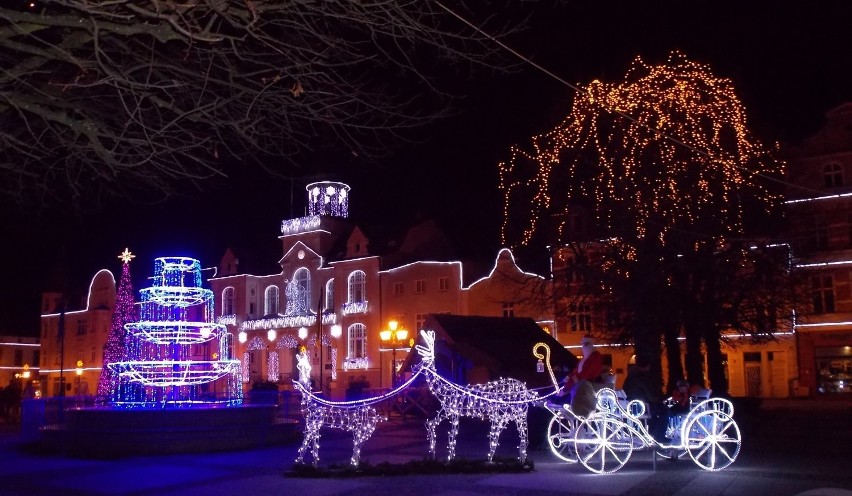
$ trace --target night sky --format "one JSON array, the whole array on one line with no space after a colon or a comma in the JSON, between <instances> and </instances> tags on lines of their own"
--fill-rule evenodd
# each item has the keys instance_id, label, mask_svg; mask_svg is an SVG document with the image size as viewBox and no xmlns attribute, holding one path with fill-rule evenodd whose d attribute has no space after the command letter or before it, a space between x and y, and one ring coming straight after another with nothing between
<instances>
[{"instance_id":1,"label":"night sky","mask_svg":"<svg viewBox=\"0 0 852 496\"><path fill-rule=\"evenodd\" d=\"M278 231L280 220L304 214L306 182L325 179L345 181L352 186L351 217L375 224L388 216L393 222L410 220L419 212L438 221L462 244L479 248L480 253L497 254L502 200L497 189L497 162L506 159L512 144L526 145L530 137L555 127L569 112L575 90L528 64L515 74L486 76L467 84L466 97L458 103L458 115L423 131L422 141L376 163L352 156L320 156L306 158L292 180L273 179L256 172L232 178L190 198L152 206L114 203L97 212L0 210L5 235L0 250L5 266L0 290L0 334L36 335L41 291L67 284L72 289L84 289L95 271L105 267L120 275L119 253L126 247L138 255L132 266L135 290L139 291L157 256L192 256L200 259L203 267L214 267L228 246L243 254L243 266L258 274L275 273L281 252ZM847 27L852 11L845 1L801 2L723 2L567 2L557 8L544 1L529 33L509 41L512 47L570 84L584 85L594 79L619 82L637 55L649 63L663 63L671 50L680 50L690 59L709 64L716 75L731 78L747 110L750 127L764 143L793 142L817 131L827 110L852 99L852 53Z\"/></svg>"}]
</instances>

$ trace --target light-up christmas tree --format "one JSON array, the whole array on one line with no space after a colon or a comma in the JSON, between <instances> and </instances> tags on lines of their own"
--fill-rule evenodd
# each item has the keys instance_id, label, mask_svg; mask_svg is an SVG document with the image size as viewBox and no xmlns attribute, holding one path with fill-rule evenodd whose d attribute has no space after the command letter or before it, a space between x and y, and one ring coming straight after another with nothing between
<instances>
[{"instance_id":1,"label":"light-up christmas tree","mask_svg":"<svg viewBox=\"0 0 852 496\"><path fill-rule=\"evenodd\" d=\"M240 362L230 358L231 338L224 325L214 323L213 295L211 290L202 288L201 269L198 260L182 257L167 257L155 259L154 284L141 290L140 319L124 326L126 333L123 359L109 364L112 373L118 376L111 398L111 403L116 406L141 407L187 406L216 404L221 405L236 405L242 403L242 385L240 379Z\"/></svg>"},{"instance_id":2,"label":"light-up christmas tree","mask_svg":"<svg viewBox=\"0 0 852 496\"><path fill-rule=\"evenodd\" d=\"M110 330L104 349L103 358L103 364L98 384L96 396L96 404L100 406L104 405L108 402L112 392L116 390L118 377L108 365L122 360L124 356L126 334L124 326L128 323L136 321L136 317L129 263L135 256L126 248L118 258L122 261L122 273L117 290Z\"/></svg>"}]
</instances>

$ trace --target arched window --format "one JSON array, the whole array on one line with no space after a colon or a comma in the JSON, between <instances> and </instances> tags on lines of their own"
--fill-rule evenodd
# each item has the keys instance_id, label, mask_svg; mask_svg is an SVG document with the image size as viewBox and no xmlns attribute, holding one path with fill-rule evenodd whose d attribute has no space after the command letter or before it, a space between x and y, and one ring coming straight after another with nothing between
<instances>
[{"instance_id":1,"label":"arched window","mask_svg":"<svg viewBox=\"0 0 852 496\"><path fill-rule=\"evenodd\" d=\"M264 302L265 302L264 309L264 315L277 315L279 312L279 288L275 285L271 285L266 288Z\"/></svg>"},{"instance_id":2,"label":"arched window","mask_svg":"<svg viewBox=\"0 0 852 496\"><path fill-rule=\"evenodd\" d=\"M286 315L292 315L304 316L309 314L311 297L311 280L310 272L305 268L299 268L294 274L292 279L287 287L287 298Z\"/></svg>"},{"instance_id":3,"label":"arched window","mask_svg":"<svg viewBox=\"0 0 852 496\"><path fill-rule=\"evenodd\" d=\"M334 310L334 278L327 280L325 287L325 296L324 309L332 311Z\"/></svg>"},{"instance_id":4,"label":"arched window","mask_svg":"<svg viewBox=\"0 0 852 496\"><path fill-rule=\"evenodd\" d=\"M823 170L824 174L824 183L826 188L834 188L842 186L844 185L843 176L843 171L841 165L837 163L830 163L825 166Z\"/></svg>"},{"instance_id":5,"label":"arched window","mask_svg":"<svg viewBox=\"0 0 852 496\"><path fill-rule=\"evenodd\" d=\"M233 287L227 287L223 290L222 297L222 315L235 315L235 297L234 295L235 291Z\"/></svg>"},{"instance_id":6,"label":"arched window","mask_svg":"<svg viewBox=\"0 0 852 496\"><path fill-rule=\"evenodd\" d=\"M362 271L358 270L351 273L348 279L348 303L358 303L366 301L366 274Z\"/></svg>"},{"instance_id":7,"label":"arched window","mask_svg":"<svg viewBox=\"0 0 852 496\"><path fill-rule=\"evenodd\" d=\"M367 343L366 326L360 323L352 324L348 329L348 353L347 358L366 358L366 347Z\"/></svg>"}]
</instances>

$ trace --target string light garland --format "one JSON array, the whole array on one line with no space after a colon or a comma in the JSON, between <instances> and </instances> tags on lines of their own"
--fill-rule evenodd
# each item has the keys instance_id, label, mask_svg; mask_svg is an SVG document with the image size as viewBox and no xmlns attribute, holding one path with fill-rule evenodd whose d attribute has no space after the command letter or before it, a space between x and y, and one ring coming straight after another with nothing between
<instances>
[{"instance_id":1,"label":"string light garland","mask_svg":"<svg viewBox=\"0 0 852 496\"><path fill-rule=\"evenodd\" d=\"M542 400L536 392L528 390L524 383L515 379L502 379L481 384L460 386L442 377L435 368L435 331L422 330L421 335L425 345L414 346L422 359L417 371L424 374L430 391L438 400L441 406L437 414L432 418L427 420L427 431L430 455L434 458L436 453L436 428L445 420L449 420L448 447L447 461L453 460L455 452L460 417L470 417L490 420L488 462L492 461L498 447L500 435L509 422L514 422L519 434L519 461L524 464L527 456L528 436L527 416L529 405Z\"/></svg>"},{"instance_id":2,"label":"string light garland","mask_svg":"<svg viewBox=\"0 0 852 496\"><path fill-rule=\"evenodd\" d=\"M529 405L543 400L536 392L528 390L523 383L515 379L503 379L482 384L460 386L440 376L435 369L435 331L420 331L424 343L414 346L422 360L414 367L412 376L395 388L379 396L349 401L334 401L323 398L311 392L311 366L307 348L303 346L297 356L298 380L294 381L294 386L301 395L302 413L305 419L304 439L298 451L296 463L303 463L309 450L315 467L319 461L319 440L323 426L353 433L353 452L350 462L353 466L359 465L361 445L373 434L377 423L387 419L377 414L373 405L394 397L410 387L423 375L431 391L441 403L441 408L435 417L427 421L427 432L429 439L431 456L435 455L435 429L444 420L449 419L451 423L448 445L448 461L454 458L459 419L463 416L491 420L488 461L492 461L498 447L500 435L509 422L515 422L520 436L519 457L522 464L526 461L528 440L527 417Z\"/></svg>"},{"instance_id":3,"label":"string light garland","mask_svg":"<svg viewBox=\"0 0 852 496\"><path fill-rule=\"evenodd\" d=\"M310 359L304 346L297 355L297 367L299 374L299 380L294 382L295 387L301 394L301 410L305 420L305 428L303 441L299 448L296 463L304 463L304 458L309 448L312 459L313 465L317 466L319 462L319 441L322 427L324 427L351 432L353 436L353 451L350 461L351 465L357 467L360 462L361 446L372 436L378 422L388 420L379 414L374 407L365 402L344 402L340 403L325 401L311 393L310 388L311 381L310 376L311 370Z\"/></svg>"},{"instance_id":4,"label":"string light garland","mask_svg":"<svg viewBox=\"0 0 852 496\"><path fill-rule=\"evenodd\" d=\"M129 266L130 261L136 257L126 248L118 257L122 262L122 272L116 294L110 329L104 349L103 358L103 363L98 383L95 402L99 407L108 403L113 392L118 389L118 375L113 372L109 364L122 360L125 352L125 343L126 333L124 328L125 324L136 320L136 315L133 295L132 282Z\"/></svg>"},{"instance_id":5,"label":"string light garland","mask_svg":"<svg viewBox=\"0 0 852 496\"><path fill-rule=\"evenodd\" d=\"M748 131L744 106L739 102L730 79L716 77L707 65L690 61L682 54L674 51L663 65L648 65L637 57L620 85L594 81L576 94L571 114L556 128L532 139L532 152L513 146L510 161L500 164L500 188L505 194L502 242L511 238L527 245L539 230L542 218L562 218L554 230L563 242L570 236L571 211L582 205L596 214L597 228L623 238L625 227L620 224L627 220L635 237L655 236L664 243L670 231L700 224L708 237L733 235L743 231L744 205L761 203L768 211L780 204L781 194L771 191L763 179L783 176L784 164L774 158ZM520 225L509 225L519 219L524 219Z\"/></svg>"},{"instance_id":6,"label":"string light garland","mask_svg":"<svg viewBox=\"0 0 852 496\"><path fill-rule=\"evenodd\" d=\"M229 354L231 335L225 331L225 324L213 323L213 292L201 287L201 267L197 260L184 257L164 257L155 259L154 285L140 291L141 299L139 321L126 323L123 359L108 364L110 371L118 377L111 403L118 406L137 407L187 406L203 404L237 405L242 403L241 365L239 360L230 359ZM211 355L217 358L212 360L197 356L192 349L207 343L218 343L218 350ZM216 390L222 395L214 398L207 394Z\"/></svg>"}]
</instances>

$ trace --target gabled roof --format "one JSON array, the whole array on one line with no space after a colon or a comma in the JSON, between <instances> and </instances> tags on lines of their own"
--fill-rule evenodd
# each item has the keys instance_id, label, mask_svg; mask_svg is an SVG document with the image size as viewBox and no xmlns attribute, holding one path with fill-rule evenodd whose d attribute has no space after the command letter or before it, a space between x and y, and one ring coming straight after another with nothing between
<instances>
[{"instance_id":1,"label":"gabled roof","mask_svg":"<svg viewBox=\"0 0 852 496\"><path fill-rule=\"evenodd\" d=\"M555 369L561 366L573 368L577 361L576 357L562 346L558 341L545 331L532 319L477 316L464 316L444 314L433 314L426 319L423 328L436 331L436 341L443 341L444 346L476 367L483 367L488 370L491 380L510 377L523 381L531 388L553 386L548 372L540 373L536 370L537 358L532 354L535 343L543 342L548 345L551 351L551 364ZM413 352L410 356L414 361L418 359ZM436 342L436 353L440 353L440 347Z\"/></svg>"}]
</instances>

